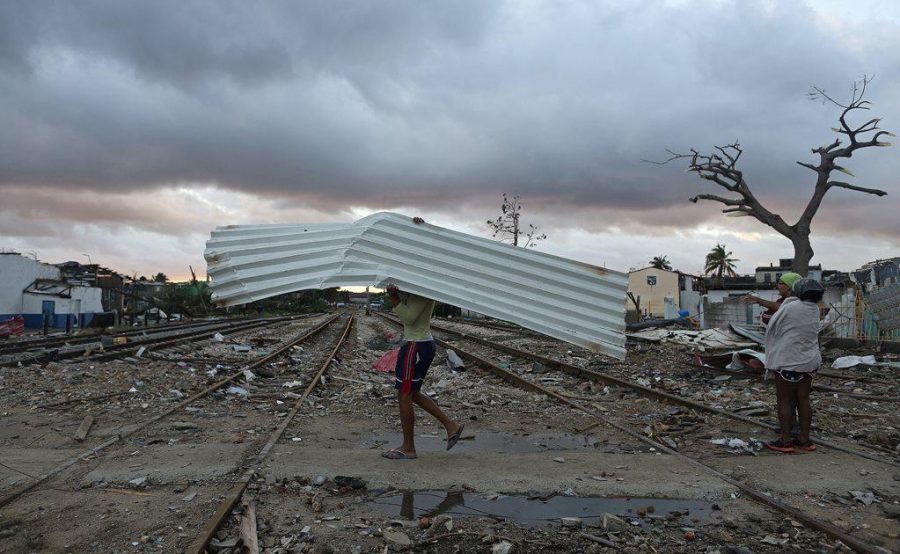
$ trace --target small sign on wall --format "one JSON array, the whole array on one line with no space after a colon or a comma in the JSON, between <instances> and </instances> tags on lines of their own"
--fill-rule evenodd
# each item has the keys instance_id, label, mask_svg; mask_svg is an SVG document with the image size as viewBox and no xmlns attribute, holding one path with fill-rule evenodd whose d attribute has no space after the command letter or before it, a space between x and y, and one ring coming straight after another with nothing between
<instances>
[{"instance_id":1,"label":"small sign on wall","mask_svg":"<svg viewBox=\"0 0 900 554\"><path fill-rule=\"evenodd\" d=\"M649 286L656 286L657 282L657 276L647 276L646 278L648 287Z\"/></svg>"}]
</instances>

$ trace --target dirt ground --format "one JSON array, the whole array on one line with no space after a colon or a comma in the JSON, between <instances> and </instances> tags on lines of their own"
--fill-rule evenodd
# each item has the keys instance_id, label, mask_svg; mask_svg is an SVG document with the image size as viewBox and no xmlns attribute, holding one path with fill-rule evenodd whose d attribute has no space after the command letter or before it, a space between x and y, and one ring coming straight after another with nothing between
<instances>
[{"instance_id":1,"label":"dirt ground","mask_svg":"<svg viewBox=\"0 0 900 554\"><path fill-rule=\"evenodd\" d=\"M423 389L452 417L466 426L462 441L447 452L445 430L423 411L417 411L416 460L387 460L379 453L401 442L393 375L374 372L371 364L395 345L394 328L382 319L359 312L351 338L251 482L242 500L255 506L261 552L603 552L612 544L624 552L846 552L842 544L748 498L729 483L606 425L594 426L596 419L542 395L521 390L474 366L452 372L440 347ZM0 552L181 552L187 548L325 360L338 334L330 329L253 376L235 383L243 392L218 391L75 464L0 509ZM716 445L714 439L769 440L772 432L576 378L454 338L460 347L589 406L610 419L657 440L669 439L682 452L887 552L900 550L900 476L896 403L849 398L838 392L815 392L816 434L888 460L888 464L825 448L791 456ZM313 318L226 337L232 342L207 342L130 361L80 362L0 368L0 496L212 384L217 379L325 319ZM487 329L462 322L439 322L459 330L731 410L750 410L762 420L772 421L773 391L768 383L707 373L687 365L691 354L679 345L633 343L624 363L516 330ZM856 379L826 381L839 391L896 397L898 378L882 370L874 383L865 368L854 368ZM226 520L208 551L235 552L243 508L239 506ZM86 414L96 420L82 443L72 437ZM46 407L60 401L115 393L120 396ZM233 347L254 340L259 345L242 354ZM828 359L844 353L825 350Z\"/></svg>"}]
</instances>

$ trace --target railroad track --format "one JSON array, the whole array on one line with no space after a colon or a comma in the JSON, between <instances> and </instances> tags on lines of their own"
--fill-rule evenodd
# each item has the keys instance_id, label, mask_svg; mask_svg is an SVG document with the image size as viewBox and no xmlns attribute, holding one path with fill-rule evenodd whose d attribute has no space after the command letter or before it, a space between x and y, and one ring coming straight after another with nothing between
<instances>
[{"instance_id":1,"label":"railroad track","mask_svg":"<svg viewBox=\"0 0 900 554\"><path fill-rule=\"evenodd\" d=\"M461 331L438 326L433 327L453 335L480 343L516 356L532 360L574 376L626 389L645 397L656 398L682 405L690 408L731 418L761 428L777 431L777 426L737 413L712 407L680 396L668 390L664 382L654 383L652 388L638 384L639 377L633 373L619 376L566 363L546 356L542 356L506 345L496 344L489 340ZM830 401L836 398L862 402L900 402L900 396L893 394L872 394L856 393L825 385L813 385L817 391L829 393L821 397ZM727 375L734 379L751 379L762 381L762 375L680 363L681 367L690 368L695 372L699 369L722 375ZM884 458L850 448L822 438L813 439L818 444L855 455L881 462L885 462ZM872 445L865 445L869 449L893 456L897 453ZM848 376L831 374L836 378L844 378ZM763 381L770 386L774 386L773 381ZM894 392L892 388L882 392Z\"/></svg>"},{"instance_id":2,"label":"railroad track","mask_svg":"<svg viewBox=\"0 0 900 554\"><path fill-rule=\"evenodd\" d=\"M289 321L297 316L286 316L282 317L251 320L230 321L217 324L174 330L162 330L148 334L141 334L125 343L104 345L101 341L95 339L71 345L64 345L57 348L52 347L35 352L27 352L21 355L0 360L0 367L78 358L100 361L129 356L141 347L150 348L164 348L182 343L209 337L211 333L227 333L240 332L261 327L282 321Z\"/></svg>"},{"instance_id":3,"label":"railroad track","mask_svg":"<svg viewBox=\"0 0 900 554\"><path fill-rule=\"evenodd\" d=\"M688 454L670 443L662 441L652 430L648 433L626 418L602 412L599 408L578 402L558 390L552 390L492 362L468 348L464 350L457 344L449 343L436 337L436 342L446 349L452 349L465 360L473 362L503 380L523 389L545 395L573 409L589 415L595 419L597 425L617 431L645 444L653 450L671 455L735 487L754 501L791 517L810 529L821 532L832 538L840 541L857 552L875 554L883 551L845 532L833 524L815 517L780 500L773 495L762 491L717 469L711 457L695 453ZM572 376L612 385L646 397L650 397L767 429L774 429L769 425L751 418L709 406L672 394L646 387L611 376L492 342L478 337L432 325L432 330L451 335L462 341L469 341L483 347L544 364ZM857 451L845 446L818 439L817 444L899 468L900 463L865 452ZM378 315L396 327L400 327L399 322L385 315Z\"/></svg>"},{"instance_id":4,"label":"railroad track","mask_svg":"<svg viewBox=\"0 0 900 554\"><path fill-rule=\"evenodd\" d=\"M31 481L13 489L0 492L0 507L6 506L66 470L87 459L96 460L112 446L134 436L173 414L181 411L204 398L239 379L246 379L246 372L263 366L288 352L294 347L316 336L339 318L339 313L318 325L285 342L269 354L244 365L235 371L225 376L209 386L178 403L174 406L141 421L120 427L114 432L110 438L66 460L42 475L33 476Z\"/></svg>"},{"instance_id":5,"label":"railroad track","mask_svg":"<svg viewBox=\"0 0 900 554\"><path fill-rule=\"evenodd\" d=\"M452 323L459 323L487 329L510 332L531 337L548 340L555 340L541 333L519 326L507 325L496 323L492 323L471 319L454 319L440 318L437 320Z\"/></svg>"},{"instance_id":6,"label":"railroad track","mask_svg":"<svg viewBox=\"0 0 900 554\"><path fill-rule=\"evenodd\" d=\"M108 333L98 330L69 335L44 337L33 339L13 340L0 343L0 356L18 353L40 348L44 349L59 346L96 342L101 337L108 337L112 338L140 336L156 332L165 332L216 325L227 320L218 321L203 321L187 323L168 323L164 325L144 326L126 331ZM246 320L244 318L233 318L226 321Z\"/></svg>"},{"instance_id":7,"label":"railroad track","mask_svg":"<svg viewBox=\"0 0 900 554\"><path fill-rule=\"evenodd\" d=\"M192 365L172 359L178 351L188 347L195 353L213 345L224 345L228 342L279 342L280 339L259 339L258 335L275 334L286 328L305 325L306 317L295 320L261 321L261 325L249 325L225 331L225 342L217 342L209 332L163 348L159 348L167 339L144 346L145 352L142 356L112 363L84 357L75 358L36 369L29 367L5 372L4 378L7 392L4 401L8 407L23 406L31 409L50 410L75 417L78 411L98 417L96 405L98 401L111 400L102 414L108 425L110 416L115 420L115 411L124 412L130 409L144 410L143 404L162 398L179 397L194 390L198 379L203 380ZM226 359L220 356L196 358L196 366L208 375L245 365L248 355ZM131 351L123 351L116 354L123 356Z\"/></svg>"},{"instance_id":8,"label":"railroad track","mask_svg":"<svg viewBox=\"0 0 900 554\"><path fill-rule=\"evenodd\" d=\"M184 551L188 553L204 554L208 544L225 521L241 498L254 476L256 476L271 451L280 440L296 415L300 412L313 389L321 383L324 374L333 362L337 354L344 345L354 322L354 317L351 312L339 337L321 365L309 381L303 393L297 398L287 414L269 436L267 441L254 457L245 470L225 494L212 517L204 524L195 538Z\"/></svg>"}]
</instances>

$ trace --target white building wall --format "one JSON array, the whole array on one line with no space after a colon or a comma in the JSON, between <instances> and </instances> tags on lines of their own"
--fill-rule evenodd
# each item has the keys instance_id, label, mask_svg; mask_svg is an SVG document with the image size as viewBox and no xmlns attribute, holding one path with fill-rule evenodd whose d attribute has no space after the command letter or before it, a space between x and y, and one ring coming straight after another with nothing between
<instances>
[{"instance_id":1,"label":"white building wall","mask_svg":"<svg viewBox=\"0 0 900 554\"><path fill-rule=\"evenodd\" d=\"M764 270L757 270L756 275L756 283L776 283L780 276L791 271L790 269L776 268ZM811 269L808 273L807 277L814 279L821 282L822 280L822 269ZM766 275L769 275L769 281L766 281Z\"/></svg>"},{"instance_id":2,"label":"white building wall","mask_svg":"<svg viewBox=\"0 0 900 554\"><path fill-rule=\"evenodd\" d=\"M102 289L95 287L72 286L68 292L71 298L65 298L53 295L35 294L24 294L22 313L31 314L40 314L42 310L42 303L46 300L51 300L55 302L54 313L58 315L65 314L80 314L99 313L103 312L101 299Z\"/></svg>"},{"instance_id":3,"label":"white building wall","mask_svg":"<svg viewBox=\"0 0 900 554\"><path fill-rule=\"evenodd\" d=\"M60 273L58 268L48 264L44 264L20 255L2 254L0 258L0 315L12 315L26 313L23 303L23 290L37 279L59 279ZM40 313L40 303L38 303L38 310L30 313Z\"/></svg>"}]
</instances>

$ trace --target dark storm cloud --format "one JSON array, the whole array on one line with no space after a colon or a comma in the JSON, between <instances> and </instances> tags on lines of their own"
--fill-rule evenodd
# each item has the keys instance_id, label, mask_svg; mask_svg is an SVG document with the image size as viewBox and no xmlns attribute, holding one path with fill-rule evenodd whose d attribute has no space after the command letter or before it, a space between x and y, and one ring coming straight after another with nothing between
<instances>
[{"instance_id":1,"label":"dark storm cloud","mask_svg":"<svg viewBox=\"0 0 900 554\"><path fill-rule=\"evenodd\" d=\"M44 186L67 190L132 190L181 183L203 183L266 195L281 195L320 207L416 205L450 209L462 201L514 191L564 216L572 207L604 209L641 225L667 225L718 217L715 205L700 210L684 202L699 192L721 192L683 172L683 165L654 166L639 159L665 157L664 148L683 150L739 139L746 148L744 169L755 190L775 208L798 214L809 195L813 175L793 162L813 160L808 149L830 142L838 110L808 101L803 95L813 83L824 86L843 99L851 80L864 72L878 74L872 88L873 114L885 117L885 127L900 131L897 22L886 17L877 23L877 41L851 30L844 35L800 2L703 2L674 7L660 1L637 1L604 8L593 4L461 2L29 2L0 4L0 187ZM886 188L895 207L900 166L895 150L884 150L852 160L857 184ZM855 228L866 225L865 208L873 198L841 194ZM894 227L876 224L874 232L892 232ZM670 208L681 213L659 218Z\"/></svg>"}]
</instances>

